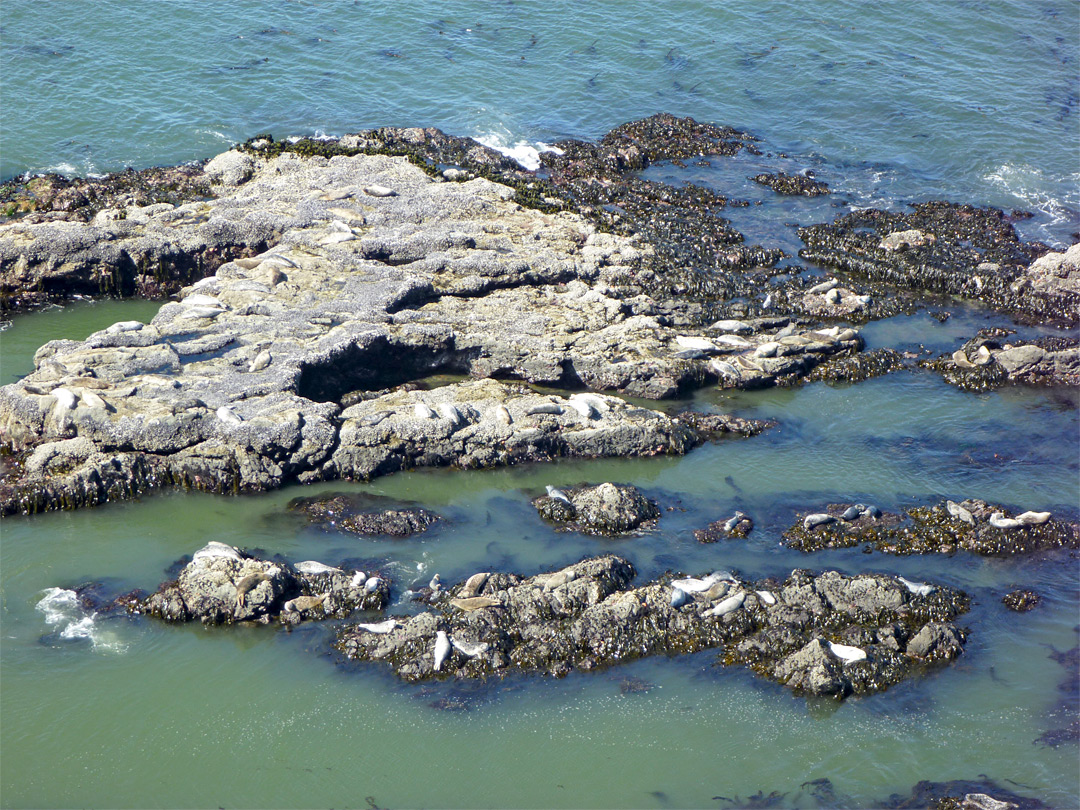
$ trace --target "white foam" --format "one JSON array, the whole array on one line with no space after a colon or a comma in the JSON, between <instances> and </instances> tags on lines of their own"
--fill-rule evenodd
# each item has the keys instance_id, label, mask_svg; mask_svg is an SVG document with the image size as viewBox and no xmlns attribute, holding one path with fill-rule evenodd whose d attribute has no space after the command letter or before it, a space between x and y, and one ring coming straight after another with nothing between
<instances>
[{"instance_id":1,"label":"white foam","mask_svg":"<svg viewBox=\"0 0 1080 810\"><path fill-rule=\"evenodd\" d=\"M89 640L93 649L121 653L127 652L128 646L114 631L104 630L97 622L97 612L89 613L82 608L74 591L60 588L49 588L44 591L41 599L35 607L37 611L43 612L47 625L59 627L59 637L67 640L85 639Z\"/></svg>"},{"instance_id":2,"label":"white foam","mask_svg":"<svg viewBox=\"0 0 1080 810\"><path fill-rule=\"evenodd\" d=\"M511 144L508 134L490 132L473 138L478 142L511 158L530 171L537 171L540 167L540 160L539 156L541 152L552 152L556 154L562 154L562 150L540 141L530 142L523 139L516 140Z\"/></svg>"}]
</instances>

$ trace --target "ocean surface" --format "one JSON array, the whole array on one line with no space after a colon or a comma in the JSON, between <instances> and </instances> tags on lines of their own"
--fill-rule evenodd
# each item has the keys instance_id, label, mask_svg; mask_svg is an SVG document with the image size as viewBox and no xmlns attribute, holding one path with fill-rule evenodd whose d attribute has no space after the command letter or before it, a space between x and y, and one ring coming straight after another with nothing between
<instances>
[{"instance_id":1,"label":"ocean surface","mask_svg":"<svg viewBox=\"0 0 1080 810\"><path fill-rule=\"evenodd\" d=\"M779 421L778 427L754 439L707 445L682 458L564 462L481 472L436 470L238 498L176 492L93 510L4 520L0 527L0 807L762 807L773 792L777 807L872 807L924 780L994 778L1001 786L1060 808L1080 807L1077 744L1034 744L1070 720L1058 708L1074 675L1051 656L1078 645L1080 567L1074 552L999 561L968 556L898 558L854 549L806 555L780 547L780 535L799 511L856 499L890 510L966 496L1078 518L1080 406L1076 392L1009 388L985 394L961 393L930 372L907 371L860 383L750 392L700 391L694 406ZM712 167L655 165L648 176L675 184L690 179L762 205L725 211L750 241L797 251L792 224L826 221L851 208L940 199L1030 210L1023 235L1063 247L1080 225L1080 3L1043 0L593 3L425 2L48 3L4 0L0 25L0 180L44 170L81 175L207 158L253 135L341 134L379 125L434 126L508 150L524 161L560 138L596 139L621 122L663 111L746 129L761 139L765 155L712 160ZM208 630L85 612L70 590L93 582L109 593L156 588L174 562L211 539L329 564L358 559L395 577L395 595L439 572L447 584L491 568L531 574L612 550L631 559L643 581L670 569L696 574L727 566L746 576L786 576L794 567L889 572L963 588L974 595L966 653L950 666L882 694L842 703L806 701L742 668L722 668L711 653L649 660L561 679L518 677L484 687L402 685L384 668L345 666L327 650L333 626ZM619 541L553 532L528 503L546 486L607 481L631 482L661 502L665 514L653 531ZM286 509L290 499L318 491L362 492L424 505L448 519L426 534L397 543L312 531ZM12 318L0 331L0 385L30 372L35 348L53 338L79 339L116 321L151 318L156 303L86 302ZM944 321L924 311L868 325L867 345L951 352L982 327L1015 325L974 305L954 304ZM817 200L780 198L746 178L776 168L813 171L839 193ZM750 513L757 526L746 540L702 546L691 532L737 509ZM1044 597L1030 614L1008 612L1001 595L1026 585Z\"/></svg>"}]
</instances>

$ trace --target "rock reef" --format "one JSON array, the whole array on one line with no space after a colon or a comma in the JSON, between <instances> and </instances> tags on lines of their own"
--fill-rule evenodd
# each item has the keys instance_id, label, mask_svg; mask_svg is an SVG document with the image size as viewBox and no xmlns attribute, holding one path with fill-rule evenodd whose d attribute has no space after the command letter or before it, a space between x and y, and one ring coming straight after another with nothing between
<instances>
[{"instance_id":1,"label":"rock reef","mask_svg":"<svg viewBox=\"0 0 1080 810\"><path fill-rule=\"evenodd\" d=\"M897 554L951 553L961 550L987 556L1008 556L1058 548L1080 548L1080 523L1052 517L1050 512L1021 511L1014 516L1008 509L975 499L958 502L948 501L932 506L913 507L901 515L860 510L846 518L853 506L830 504L826 511L807 515L783 533L784 545L806 552L830 548L846 548L862 545L883 552Z\"/></svg>"},{"instance_id":2,"label":"rock reef","mask_svg":"<svg viewBox=\"0 0 1080 810\"><path fill-rule=\"evenodd\" d=\"M175 580L164 583L155 593L144 599L125 598L126 607L133 612L146 614L172 622L200 621L208 626L243 622L268 623L275 620L290 624L309 618L344 617L358 610L382 610L389 601L390 582L387 578L358 571L346 571L314 561L293 563L258 558L226 544L213 541L194 554Z\"/></svg>"},{"instance_id":3,"label":"rock reef","mask_svg":"<svg viewBox=\"0 0 1080 810\"><path fill-rule=\"evenodd\" d=\"M561 677L573 670L590 670L650 655L672 655L717 648L724 664L741 664L802 694L841 697L878 691L961 653L965 634L950 623L968 608L967 595L943 586L917 594L896 578L880 575L847 576L831 570L817 575L797 569L783 582L746 582L727 572L679 579L669 576L633 589L634 567L624 559L610 555L585 560L560 570L529 577L489 573L463 597L467 584L450 587L429 612L397 619L401 624L384 633L361 627L345 628L335 646L349 659L387 662L398 675L409 682L441 677L481 679L518 672L537 672Z\"/></svg>"}]
</instances>

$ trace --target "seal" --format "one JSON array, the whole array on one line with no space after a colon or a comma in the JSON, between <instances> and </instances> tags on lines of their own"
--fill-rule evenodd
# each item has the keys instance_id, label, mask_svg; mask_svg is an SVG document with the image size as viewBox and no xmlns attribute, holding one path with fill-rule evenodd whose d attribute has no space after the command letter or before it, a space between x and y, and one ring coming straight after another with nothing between
<instances>
[{"instance_id":1,"label":"seal","mask_svg":"<svg viewBox=\"0 0 1080 810\"><path fill-rule=\"evenodd\" d=\"M239 550L232 546L216 541L210 541L201 549L195 552L192 559L193 563L198 560L205 559L224 558L242 561L244 557Z\"/></svg>"},{"instance_id":2,"label":"seal","mask_svg":"<svg viewBox=\"0 0 1080 810\"><path fill-rule=\"evenodd\" d=\"M481 572L473 575L468 578L458 596L463 599L466 599L477 596L482 589L490 575L488 572Z\"/></svg>"},{"instance_id":3,"label":"seal","mask_svg":"<svg viewBox=\"0 0 1080 810\"><path fill-rule=\"evenodd\" d=\"M356 627L367 632L378 634L387 634L400 625L400 622L394 619L388 619L384 621L376 623L357 623Z\"/></svg>"},{"instance_id":4,"label":"seal","mask_svg":"<svg viewBox=\"0 0 1080 810\"><path fill-rule=\"evenodd\" d=\"M691 598L687 592L678 587L673 587L670 601L671 607L678 608L689 602Z\"/></svg>"},{"instance_id":5,"label":"seal","mask_svg":"<svg viewBox=\"0 0 1080 810\"><path fill-rule=\"evenodd\" d=\"M546 485L546 490L548 497L555 499L560 500L572 505L570 498L562 491L550 485Z\"/></svg>"},{"instance_id":6,"label":"seal","mask_svg":"<svg viewBox=\"0 0 1080 810\"><path fill-rule=\"evenodd\" d=\"M223 422L230 425L240 425L244 420L230 408L223 405L215 411L216 416Z\"/></svg>"},{"instance_id":7,"label":"seal","mask_svg":"<svg viewBox=\"0 0 1080 810\"><path fill-rule=\"evenodd\" d=\"M436 635L436 639L433 652L434 662L434 671L440 671L443 664L451 651L451 645L446 632L439 630Z\"/></svg>"},{"instance_id":8,"label":"seal","mask_svg":"<svg viewBox=\"0 0 1080 810\"><path fill-rule=\"evenodd\" d=\"M257 572L244 576L236 585L236 604L240 607L245 607L245 595L259 585L259 583L272 580L267 572Z\"/></svg>"},{"instance_id":9,"label":"seal","mask_svg":"<svg viewBox=\"0 0 1080 810\"><path fill-rule=\"evenodd\" d=\"M976 525L972 513L962 506L950 500L946 500L946 509L950 515L972 526Z\"/></svg>"},{"instance_id":10,"label":"seal","mask_svg":"<svg viewBox=\"0 0 1080 810\"><path fill-rule=\"evenodd\" d=\"M804 530L808 531L820 525L824 525L835 522L836 518L830 514L824 513L808 514L803 521Z\"/></svg>"},{"instance_id":11,"label":"seal","mask_svg":"<svg viewBox=\"0 0 1080 810\"><path fill-rule=\"evenodd\" d=\"M776 603L776 598L769 590L758 590L754 592L765 605L772 605Z\"/></svg>"},{"instance_id":12,"label":"seal","mask_svg":"<svg viewBox=\"0 0 1080 810\"><path fill-rule=\"evenodd\" d=\"M303 595L295 598L284 603L283 610L287 612L295 612L302 613L316 608L322 605L329 595L329 591L319 596L309 596Z\"/></svg>"},{"instance_id":13,"label":"seal","mask_svg":"<svg viewBox=\"0 0 1080 810\"><path fill-rule=\"evenodd\" d=\"M269 348L270 343L262 343L258 352L249 365L248 370L249 373L257 372L265 369L271 364L272 358Z\"/></svg>"},{"instance_id":14,"label":"seal","mask_svg":"<svg viewBox=\"0 0 1080 810\"><path fill-rule=\"evenodd\" d=\"M505 426L509 426L513 421L510 413L504 404L497 404L492 411L493 416L496 422Z\"/></svg>"},{"instance_id":15,"label":"seal","mask_svg":"<svg viewBox=\"0 0 1080 810\"><path fill-rule=\"evenodd\" d=\"M1026 511L1018 515L1015 519L1024 525L1039 525L1044 524L1050 520L1051 512L1040 512Z\"/></svg>"},{"instance_id":16,"label":"seal","mask_svg":"<svg viewBox=\"0 0 1080 810\"><path fill-rule=\"evenodd\" d=\"M553 574L548 577L543 586L543 591L547 593L572 581L577 578L577 573L571 570L569 571L564 570Z\"/></svg>"},{"instance_id":17,"label":"seal","mask_svg":"<svg viewBox=\"0 0 1080 810\"><path fill-rule=\"evenodd\" d=\"M584 400L571 398L568 402L571 408L584 418L589 419L599 418L600 415L596 408L589 402Z\"/></svg>"},{"instance_id":18,"label":"seal","mask_svg":"<svg viewBox=\"0 0 1080 810\"><path fill-rule=\"evenodd\" d=\"M416 402L414 406L414 413L417 419L433 419L437 418L437 413L425 403L421 402Z\"/></svg>"},{"instance_id":19,"label":"seal","mask_svg":"<svg viewBox=\"0 0 1080 810\"><path fill-rule=\"evenodd\" d=\"M486 642L472 643L466 642L455 638L451 636L450 641L453 647L468 657L474 657L483 653L489 649L490 645Z\"/></svg>"},{"instance_id":20,"label":"seal","mask_svg":"<svg viewBox=\"0 0 1080 810\"><path fill-rule=\"evenodd\" d=\"M913 594L920 596L925 596L930 594L935 588L935 586L925 583L914 582L898 575L897 579L902 584Z\"/></svg>"},{"instance_id":21,"label":"seal","mask_svg":"<svg viewBox=\"0 0 1080 810\"><path fill-rule=\"evenodd\" d=\"M449 601L451 605L465 612L470 612L489 607L502 606L500 600L489 597L478 596L463 598L454 598Z\"/></svg>"},{"instance_id":22,"label":"seal","mask_svg":"<svg viewBox=\"0 0 1080 810\"><path fill-rule=\"evenodd\" d=\"M296 563L293 567L298 571L305 574L314 575L333 573L342 573L341 569L330 566L314 560L309 560Z\"/></svg>"},{"instance_id":23,"label":"seal","mask_svg":"<svg viewBox=\"0 0 1080 810\"><path fill-rule=\"evenodd\" d=\"M377 576L372 576L366 580L364 587L365 591L369 593L374 592L379 586L382 580Z\"/></svg>"},{"instance_id":24,"label":"seal","mask_svg":"<svg viewBox=\"0 0 1080 810\"><path fill-rule=\"evenodd\" d=\"M455 426L465 422L464 418L460 410L454 405L450 403L437 403L436 409L439 416L451 422Z\"/></svg>"},{"instance_id":25,"label":"seal","mask_svg":"<svg viewBox=\"0 0 1080 810\"><path fill-rule=\"evenodd\" d=\"M564 408L557 403L551 402L536 405L527 410L526 415L560 415L564 413Z\"/></svg>"},{"instance_id":26,"label":"seal","mask_svg":"<svg viewBox=\"0 0 1080 810\"><path fill-rule=\"evenodd\" d=\"M846 664L866 659L866 653L862 649L853 646L838 644L828 641L828 645L831 652Z\"/></svg>"},{"instance_id":27,"label":"seal","mask_svg":"<svg viewBox=\"0 0 1080 810\"><path fill-rule=\"evenodd\" d=\"M743 605L746 595L744 591L739 592L723 600L714 606L706 615L722 616L735 611Z\"/></svg>"},{"instance_id":28,"label":"seal","mask_svg":"<svg viewBox=\"0 0 1080 810\"><path fill-rule=\"evenodd\" d=\"M1006 518L1003 513L999 511L992 514L989 520L990 525L997 528L1008 531L1026 525L1018 519Z\"/></svg>"}]
</instances>

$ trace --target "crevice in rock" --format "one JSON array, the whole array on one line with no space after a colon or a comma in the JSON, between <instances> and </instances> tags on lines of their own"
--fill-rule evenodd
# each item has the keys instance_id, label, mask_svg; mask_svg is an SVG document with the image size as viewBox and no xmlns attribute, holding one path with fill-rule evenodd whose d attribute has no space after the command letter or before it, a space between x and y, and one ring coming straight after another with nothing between
<instances>
[{"instance_id":1,"label":"crevice in rock","mask_svg":"<svg viewBox=\"0 0 1080 810\"><path fill-rule=\"evenodd\" d=\"M467 373L471 359L455 350L453 336L449 334L443 338L424 345L404 343L383 335L378 336L363 345L349 345L322 361L303 364L295 392L300 396L318 402L338 402L348 393L359 391L375 391L390 388L438 373Z\"/></svg>"}]
</instances>

